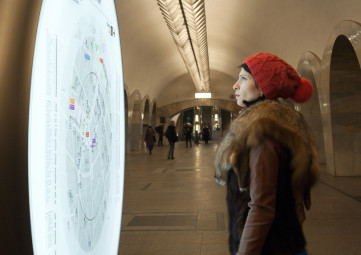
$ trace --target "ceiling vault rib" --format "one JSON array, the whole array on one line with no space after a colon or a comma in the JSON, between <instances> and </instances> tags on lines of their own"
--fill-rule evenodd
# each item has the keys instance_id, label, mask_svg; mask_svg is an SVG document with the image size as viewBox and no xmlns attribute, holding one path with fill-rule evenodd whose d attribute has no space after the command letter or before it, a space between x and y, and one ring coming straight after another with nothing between
<instances>
[{"instance_id":1,"label":"ceiling vault rib","mask_svg":"<svg viewBox=\"0 0 361 255\"><path fill-rule=\"evenodd\" d=\"M186 16L184 10L182 2L182 0L179 0L180 9L181 9L183 15L185 27L187 31L188 37L189 42L192 50L196 65L199 76L200 76L200 72L198 63L195 53L193 45L190 34L188 25Z\"/></svg>"},{"instance_id":2,"label":"ceiling vault rib","mask_svg":"<svg viewBox=\"0 0 361 255\"><path fill-rule=\"evenodd\" d=\"M210 87L208 49L206 27L204 0L181 0L177 1L171 0L157 0L157 2L165 21L183 60L194 83L197 91L208 92Z\"/></svg>"}]
</instances>

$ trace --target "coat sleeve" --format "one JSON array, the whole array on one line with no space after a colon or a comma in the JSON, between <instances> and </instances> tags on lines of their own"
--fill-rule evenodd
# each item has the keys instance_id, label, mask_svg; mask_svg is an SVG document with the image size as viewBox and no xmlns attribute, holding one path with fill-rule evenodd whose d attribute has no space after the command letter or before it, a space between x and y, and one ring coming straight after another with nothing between
<instances>
[{"instance_id":1,"label":"coat sleeve","mask_svg":"<svg viewBox=\"0 0 361 255\"><path fill-rule=\"evenodd\" d=\"M257 255L261 254L264 244L274 219L275 214L277 187L278 173L279 165L280 145L269 140L266 140L261 144L250 149L249 156L250 180L250 195L251 199L248 205L250 208L241 239L237 255Z\"/></svg>"}]
</instances>

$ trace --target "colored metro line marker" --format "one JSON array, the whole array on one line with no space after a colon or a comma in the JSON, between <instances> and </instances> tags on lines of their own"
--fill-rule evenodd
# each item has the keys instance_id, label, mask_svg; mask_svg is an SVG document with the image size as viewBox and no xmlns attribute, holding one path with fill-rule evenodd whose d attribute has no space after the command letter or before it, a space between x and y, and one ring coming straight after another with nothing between
<instances>
[{"instance_id":1,"label":"colored metro line marker","mask_svg":"<svg viewBox=\"0 0 361 255\"><path fill-rule=\"evenodd\" d=\"M70 104L69 107L70 110L75 110L75 105L74 104Z\"/></svg>"},{"instance_id":2,"label":"colored metro line marker","mask_svg":"<svg viewBox=\"0 0 361 255\"><path fill-rule=\"evenodd\" d=\"M70 98L70 104L74 104L73 105L75 104L75 100L72 98Z\"/></svg>"},{"instance_id":3,"label":"colored metro line marker","mask_svg":"<svg viewBox=\"0 0 361 255\"><path fill-rule=\"evenodd\" d=\"M89 132L86 132L86 137L89 137Z\"/></svg>"},{"instance_id":4,"label":"colored metro line marker","mask_svg":"<svg viewBox=\"0 0 361 255\"><path fill-rule=\"evenodd\" d=\"M99 49L99 45L97 44L95 44L96 49L98 50Z\"/></svg>"},{"instance_id":5,"label":"colored metro line marker","mask_svg":"<svg viewBox=\"0 0 361 255\"><path fill-rule=\"evenodd\" d=\"M100 62L103 63L103 59L101 58L100 57Z\"/></svg>"},{"instance_id":6,"label":"colored metro line marker","mask_svg":"<svg viewBox=\"0 0 361 255\"><path fill-rule=\"evenodd\" d=\"M93 145L95 142L96 144L96 139L94 137L92 140Z\"/></svg>"},{"instance_id":7,"label":"colored metro line marker","mask_svg":"<svg viewBox=\"0 0 361 255\"><path fill-rule=\"evenodd\" d=\"M84 57L88 60L90 60L90 55L89 55L86 53L84 53Z\"/></svg>"}]
</instances>

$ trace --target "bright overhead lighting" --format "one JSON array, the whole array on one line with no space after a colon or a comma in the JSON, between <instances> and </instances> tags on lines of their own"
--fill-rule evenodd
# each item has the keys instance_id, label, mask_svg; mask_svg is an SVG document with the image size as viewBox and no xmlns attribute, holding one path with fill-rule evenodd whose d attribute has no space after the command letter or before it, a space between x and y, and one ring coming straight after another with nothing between
<instances>
[{"instance_id":1,"label":"bright overhead lighting","mask_svg":"<svg viewBox=\"0 0 361 255\"><path fill-rule=\"evenodd\" d=\"M200 91L209 91L210 80L208 52L207 35L206 25L205 6L204 0L183 0L179 1L169 0L157 0L160 9L180 53L197 90Z\"/></svg>"},{"instance_id":2,"label":"bright overhead lighting","mask_svg":"<svg viewBox=\"0 0 361 255\"><path fill-rule=\"evenodd\" d=\"M211 98L211 93L195 93L195 98Z\"/></svg>"}]
</instances>

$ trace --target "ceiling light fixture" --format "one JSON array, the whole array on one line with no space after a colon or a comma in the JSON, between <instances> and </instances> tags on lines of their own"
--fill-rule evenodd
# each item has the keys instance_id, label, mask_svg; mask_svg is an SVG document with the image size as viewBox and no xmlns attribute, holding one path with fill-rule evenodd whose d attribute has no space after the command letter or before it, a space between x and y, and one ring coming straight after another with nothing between
<instances>
[{"instance_id":1,"label":"ceiling light fixture","mask_svg":"<svg viewBox=\"0 0 361 255\"><path fill-rule=\"evenodd\" d=\"M211 93L195 93L195 98L211 98Z\"/></svg>"},{"instance_id":2,"label":"ceiling light fixture","mask_svg":"<svg viewBox=\"0 0 361 255\"><path fill-rule=\"evenodd\" d=\"M210 81L209 76L209 66L208 51L206 27L205 10L204 0L181 0L177 1L171 0L157 0L158 6L159 6L164 18L186 66L198 91L209 91L209 85Z\"/></svg>"}]
</instances>

